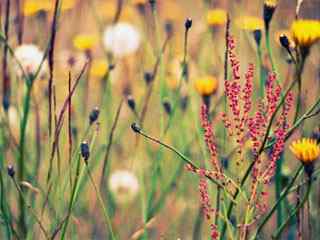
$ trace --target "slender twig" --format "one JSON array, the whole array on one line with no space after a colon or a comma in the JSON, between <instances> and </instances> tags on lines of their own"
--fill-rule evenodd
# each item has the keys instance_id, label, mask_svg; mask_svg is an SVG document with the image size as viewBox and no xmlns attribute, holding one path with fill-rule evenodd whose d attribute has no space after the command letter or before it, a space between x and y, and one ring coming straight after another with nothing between
<instances>
[{"instance_id":1,"label":"slender twig","mask_svg":"<svg viewBox=\"0 0 320 240\"><path fill-rule=\"evenodd\" d=\"M115 132L119 119L119 118L123 104L124 99L123 98L121 99L116 112L115 118L112 125L109 135L108 140L106 151L104 158L103 164L101 177L100 182L100 190L104 188L105 176L105 175L109 161L110 154L113 141L114 132Z\"/></svg>"},{"instance_id":2,"label":"slender twig","mask_svg":"<svg viewBox=\"0 0 320 240\"><path fill-rule=\"evenodd\" d=\"M10 104L11 86L10 78L9 76L7 66L8 68L8 47L5 43L4 45L3 54L2 72L3 80L3 97L2 104L5 110L7 111ZM6 42L10 41L9 40L9 30L10 10L10 0L6 0L5 11L5 12L4 33Z\"/></svg>"},{"instance_id":3,"label":"slender twig","mask_svg":"<svg viewBox=\"0 0 320 240\"><path fill-rule=\"evenodd\" d=\"M102 198L101 193L96 185L91 173L87 162L85 162L86 169L90 180L93 186L97 196L100 204L103 211L104 217L106 221L107 226L108 227L111 235L111 239L113 240L117 239L116 238L114 234L110 217L104 203Z\"/></svg>"},{"instance_id":4,"label":"slender twig","mask_svg":"<svg viewBox=\"0 0 320 240\"><path fill-rule=\"evenodd\" d=\"M280 194L280 196L269 212L264 218L258 227L256 232L252 238L252 239L256 239L259 234L263 228L275 211L281 203L282 201L288 194L295 181L301 172L303 168L303 165L301 165L296 171L293 177L290 182L287 186L285 190Z\"/></svg>"},{"instance_id":5,"label":"slender twig","mask_svg":"<svg viewBox=\"0 0 320 240\"><path fill-rule=\"evenodd\" d=\"M51 138L52 128L52 90L54 74L54 56L55 44L57 29L57 22L59 14L60 6L60 0L56 0L55 2L54 13L51 28L51 34L49 42L48 55L49 74L48 87L48 106L49 110L48 113L49 135Z\"/></svg>"},{"instance_id":6,"label":"slender twig","mask_svg":"<svg viewBox=\"0 0 320 240\"><path fill-rule=\"evenodd\" d=\"M76 79L70 92L65 100L58 117L57 126L55 130L54 137L52 144L51 153L49 164L49 167L47 177L47 183L50 180L52 172L52 163L55 153L57 146L58 139L62 128L64 116L64 114L67 109L70 99L73 95L83 75L87 68L88 64L89 63L85 63L80 73Z\"/></svg>"},{"instance_id":7,"label":"slender twig","mask_svg":"<svg viewBox=\"0 0 320 240\"><path fill-rule=\"evenodd\" d=\"M27 203L22 190L18 184L15 178L13 176L12 179L16 188L24 202L24 203L30 211L39 225L46 239L49 239L49 236L40 219L37 215L33 208L32 208L30 204Z\"/></svg>"},{"instance_id":8,"label":"slender twig","mask_svg":"<svg viewBox=\"0 0 320 240\"><path fill-rule=\"evenodd\" d=\"M308 199L311 188L312 183L309 178L309 181L307 187L306 193L305 193L304 197L298 206L294 209L283 223L276 231L272 236L273 239L278 239L280 238L282 233L285 228L289 223L292 218L294 217L299 210L299 209L303 207L305 203Z\"/></svg>"}]
</instances>

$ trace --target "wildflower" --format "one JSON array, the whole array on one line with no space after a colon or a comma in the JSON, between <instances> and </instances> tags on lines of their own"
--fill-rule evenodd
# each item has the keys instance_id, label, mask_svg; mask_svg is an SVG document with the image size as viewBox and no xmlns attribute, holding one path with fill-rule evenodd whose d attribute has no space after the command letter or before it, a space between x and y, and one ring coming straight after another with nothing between
<instances>
[{"instance_id":1,"label":"wildflower","mask_svg":"<svg viewBox=\"0 0 320 240\"><path fill-rule=\"evenodd\" d=\"M103 41L105 48L110 51L117 57L121 57L129 55L135 53L138 49L140 45L141 39L139 31L132 25L128 23L121 22L111 26L108 26L104 32Z\"/></svg>"},{"instance_id":2,"label":"wildflower","mask_svg":"<svg viewBox=\"0 0 320 240\"><path fill-rule=\"evenodd\" d=\"M100 111L98 107L95 107L91 112L89 116L89 121L90 125L94 123L98 118L100 113Z\"/></svg>"},{"instance_id":3,"label":"wildflower","mask_svg":"<svg viewBox=\"0 0 320 240\"><path fill-rule=\"evenodd\" d=\"M81 35L77 35L73 40L73 46L79 50L83 51L92 49L96 44L97 44L98 40L97 36L88 34L79 34Z\"/></svg>"},{"instance_id":4,"label":"wildflower","mask_svg":"<svg viewBox=\"0 0 320 240\"><path fill-rule=\"evenodd\" d=\"M35 0L28 0L24 2L23 9L23 15L27 17L27 16L31 16L34 15L40 11L43 10L43 3L42 5L41 1Z\"/></svg>"},{"instance_id":5,"label":"wildflower","mask_svg":"<svg viewBox=\"0 0 320 240\"><path fill-rule=\"evenodd\" d=\"M139 190L139 183L137 178L132 172L125 170L118 170L111 174L109 181L109 186L110 190L114 197L116 201L117 202L121 204L130 203L136 196Z\"/></svg>"},{"instance_id":6,"label":"wildflower","mask_svg":"<svg viewBox=\"0 0 320 240\"><path fill-rule=\"evenodd\" d=\"M210 75L203 77L196 80L195 83L195 87L198 93L202 96L209 96L213 94L217 91L218 86L218 82L217 79L212 76L208 76Z\"/></svg>"},{"instance_id":7,"label":"wildflower","mask_svg":"<svg viewBox=\"0 0 320 240\"><path fill-rule=\"evenodd\" d=\"M271 20L277 5L277 0L266 0L264 1L263 12L263 16L266 30L268 31Z\"/></svg>"},{"instance_id":8,"label":"wildflower","mask_svg":"<svg viewBox=\"0 0 320 240\"><path fill-rule=\"evenodd\" d=\"M320 155L320 146L316 141L316 139L307 138L303 138L293 142L290 146L290 149L297 159L299 159L302 163L307 164L309 164L315 161Z\"/></svg>"},{"instance_id":9,"label":"wildflower","mask_svg":"<svg viewBox=\"0 0 320 240\"><path fill-rule=\"evenodd\" d=\"M250 16L244 16L237 19L236 20L236 24L240 29L252 31L263 28L263 22L261 18Z\"/></svg>"},{"instance_id":10,"label":"wildflower","mask_svg":"<svg viewBox=\"0 0 320 240\"><path fill-rule=\"evenodd\" d=\"M106 75L109 69L109 67L107 61L104 59L96 59L92 61L90 71L91 76L98 77L102 77Z\"/></svg>"},{"instance_id":11,"label":"wildflower","mask_svg":"<svg viewBox=\"0 0 320 240\"><path fill-rule=\"evenodd\" d=\"M207 14L207 24L211 27L224 25L227 21L227 14L225 10L221 9L211 9L213 10L209 10Z\"/></svg>"},{"instance_id":12,"label":"wildflower","mask_svg":"<svg viewBox=\"0 0 320 240\"><path fill-rule=\"evenodd\" d=\"M294 41L298 46L303 47L309 48L313 44L320 39L320 21L316 20L306 19L300 19L294 21L291 26L291 33Z\"/></svg>"},{"instance_id":13,"label":"wildflower","mask_svg":"<svg viewBox=\"0 0 320 240\"><path fill-rule=\"evenodd\" d=\"M297 159L298 159L303 163L305 172L308 176L310 180L310 178L314 170L314 162L320 155L320 145L318 144L316 139L308 138L303 138L293 142L290 146L290 149Z\"/></svg>"},{"instance_id":14,"label":"wildflower","mask_svg":"<svg viewBox=\"0 0 320 240\"><path fill-rule=\"evenodd\" d=\"M25 45L21 45L15 49L15 56L20 63L24 71L27 75L34 75L37 71L39 67L42 62L44 54L36 45L28 44L23 44ZM40 68L39 76L44 76L47 70L47 62L45 61L42 65L41 70ZM16 65L16 69L20 76L21 75L22 75L21 69L17 66Z\"/></svg>"},{"instance_id":15,"label":"wildflower","mask_svg":"<svg viewBox=\"0 0 320 240\"><path fill-rule=\"evenodd\" d=\"M149 1L145 0L132 0L132 4L135 5L143 5L147 3Z\"/></svg>"}]
</instances>

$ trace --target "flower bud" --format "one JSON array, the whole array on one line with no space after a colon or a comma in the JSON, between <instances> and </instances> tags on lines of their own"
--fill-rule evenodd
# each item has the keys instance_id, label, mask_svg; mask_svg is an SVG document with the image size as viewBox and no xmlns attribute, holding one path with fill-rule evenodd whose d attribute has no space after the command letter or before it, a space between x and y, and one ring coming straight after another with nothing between
<instances>
[{"instance_id":1,"label":"flower bud","mask_svg":"<svg viewBox=\"0 0 320 240\"><path fill-rule=\"evenodd\" d=\"M131 126L132 130L137 133L140 133L141 131L141 130L140 126L136 123L132 123Z\"/></svg>"},{"instance_id":2,"label":"flower bud","mask_svg":"<svg viewBox=\"0 0 320 240\"><path fill-rule=\"evenodd\" d=\"M187 18L185 22L185 29L188 31L192 26L192 19L191 18Z\"/></svg>"},{"instance_id":3,"label":"flower bud","mask_svg":"<svg viewBox=\"0 0 320 240\"><path fill-rule=\"evenodd\" d=\"M172 108L171 104L168 100L164 100L162 104L163 104L164 109L167 114L170 115L172 112Z\"/></svg>"},{"instance_id":4,"label":"flower bud","mask_svg":"<svg viewBox=\"0 0 320 240\"><path fill-rule=\"evenodd\" d=\"M134 111L135 111L136 105L134 98L133 99L132 95L128 95L127 98L127 103L131 110Z\"/></svg>"},{"instance_id":5,"label":"flower bud","mask_svg":"<svg viewBox=\"0 0 320 240\"><path fill-rule=\"evenodd\" d=\"M255 41L258 46L260 46L261 42L262 34L260 29L256 29L258 30L254 30L253 33Z\"/></svg>"},{"instance_id":6,"label":"flower bud","mask_svg":"<svg viewBox=\"0 0 320 240\"><path fill-rule=\"evenodd\" d=\"M15 170L13 166L14 165L9 164L11 165L8 165L7 170L9 176L13 178L15 174Z\"/></svg>"},{"instance_id":7,"label":"flower bud","mask_svg":"<svg viewBox=\"0 0 320 240\"><path fill-rule=\"evenodd\" d=\"M89 121L90 125L94 123L98 118L100 113L100 111L98 107L95 107L91 112L89 116Z\"/></svg>"},{"instance_id":8,"label":"flower bud","mask_svg":"<svg viewBox=\"0 0 320 240\"><path fill-rule=\"evenodd\" d=\"M81 155L85 161L86 163L87 161L88 160L90 155L90 151L89 146L87 141L83 141L81 144L80 148L81 152Z\"/></svg>"},{"instance_id":9,"label":"flower bud","mask_svg":"<svg viewBox=\"0 0 320 240\"><path fill-rule=\"evenodd\" d=\"M145 72L144 75L144 79L147 85L149 85L153 80L153 74L150 72Z\"/></svg>"}]
</instances>

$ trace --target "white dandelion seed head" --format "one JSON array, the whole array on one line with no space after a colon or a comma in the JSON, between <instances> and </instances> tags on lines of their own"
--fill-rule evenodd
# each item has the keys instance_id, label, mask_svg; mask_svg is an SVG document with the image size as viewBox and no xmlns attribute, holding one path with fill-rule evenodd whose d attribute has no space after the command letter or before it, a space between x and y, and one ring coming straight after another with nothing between
<instances>
[{"instance_id":1,"label":"white dandelion seed head","mask_svg":"<svg viewBox=\"0 0 320 240\"><path fill-rule=\"evenodd\" d=\"M139 183L137 178L132 172L125 170L118 170L111 174L109 181L109 186L110 190L114 197L117 203L123 204L131 202L136 196L139 190Z\"/></svg>"},{"instance_id":2,"label":"white dandelion seed head","mask_svg":"<svg viewBox=\"0 0 320 240\"><path fill-rule=\"evenodd\" d=\"M14 52L15 56L20 63L26 75L32 75L36 73L42 61L44 54L36 45L30 44L24 44L17 47ZM45 61L42 66L40 70L39 75L41 77L45 75L47 71L48 67L47 62ZM19 75L22 76L22 72L20 67L16 64L15 68Z\"/></svg>"},{"instance_id":3,"label":"white dandelion seed head","mask_svg":"<svg viewBox=\"0 0 320 240\"><path fill-rule=\"evenodd\" d=\"M121 57L129 55L137 51L140 45L141 39L140 34L136 27L128 23L121 22L114 25L110 26L107 27L104 33L103 40L104 45L106 49L106 50L111 51L114 55L116 57Z\"/></svg>"}]
</instances>

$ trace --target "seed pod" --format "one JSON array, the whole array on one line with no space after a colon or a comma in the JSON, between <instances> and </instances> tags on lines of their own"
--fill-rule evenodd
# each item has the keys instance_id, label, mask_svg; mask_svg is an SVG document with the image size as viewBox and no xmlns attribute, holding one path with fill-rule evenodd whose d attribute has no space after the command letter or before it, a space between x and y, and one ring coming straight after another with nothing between
<instances>
[{"instance_id":1,"label":"seed pod","mask_svg":"<svg viewBox=\"0 0 320 240\"><path fill-rule=\"evenodd\" d=\"M9 164L11 165L8 165L7 170L9 176L13 178L15 174L15 170L13 166L14 165Z\"/></svg>"},{"instance_id":2,"label":"seed pod","mask_svg":"<svg viewBox=\"0 0 320 240\"><path fill-rule=\"evenodd\" d=\"M290 48L290 43L288 38L285 34L281 34L279 38L279 40L282 46L287 50L291 49Z\"/></svg>"},{"instance_id":3,"label":"seed pod","mask_svg":"<svg viewBox=\"0 0 320 240\"><path fill-rule=\"evenodd\" d=\"M81 153L81 155L85 161L86 163L87 161L88 160L90 155L90 151L89 146L87 141L83 141L85 142L82 142L80 147Z\"/></svg>"},{"instance_id":4,"label":"seed pod","mask_svg":"<svg viewBox=\"0 0 320 240\"><path fill-rule=\"evenodd\" d=\"M100 113L100 111L98 107L95 107L91 112L89 116L89 121L90 125L94 123L98 118Z\"/></svg>"},{"instance_id":5,"label":"seed pod","mask_svg":"<svg viewBox=\"0 0 320 240\"><path fill-rule=\"evenodd\" d=\"M254 38L256 42L256 43L259 47L261 43L262 34L260 29L255 30L253 32Z\"/></svg>"},{"instance_id":6,"label":"seed pod","mask_svg":"<svg viewBox=\"0 0 320 240\"><path fill-rule=\"evenodd\" d=\"M134 98L133 99L132 95L128 95L127 98L127 103L131 110L134 111L135 111L136 105Z\"/></svg>"},{"instance_id":7,"label":"seed pod","mask_svg":"<svg viewBox=\"0 0 320 240\"><path fill-rule=\"evenodd\" d=\"M187 18L185 22L185 27L187 31L192 27L192 19L191 18Z\"/></svg>"},{"instance_id":8,"label":"seed pod","mask_svg":"<svg viewBox=\"0 0 320 240\"><path fill-rule=\"evenodd\" d=\"M144 75L144 79L147 85L149 85L153 80L153 74L149 72L145 72Z\"/></svg>"},{"instance_id":9,"label":"seed pod","mask_svg":"<svg viewBox=\"0 0 320 240\"><path fill-rule=\"evenodd\" d=\"M131 127L134 132L139 133L141 132L141 130L140 126L136 123L132 123Z\"/></svg>"},{"instance_id":10,"label":"seed pod","mask_svg":"<svg viewBox=\"0 0 320 240\"><path fill-rule=\"evenodd\" d=\"M162 104L166 113L169 115L172 113L172 108L171 104L168 100L164 100Z\"/></svg>"}]
</instances>

